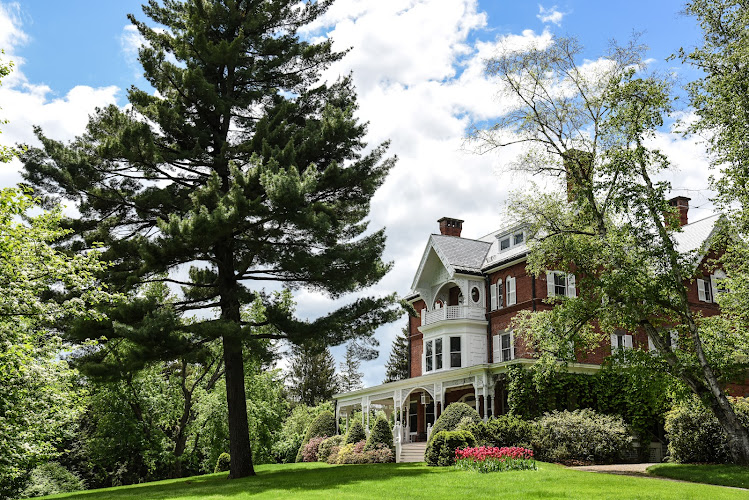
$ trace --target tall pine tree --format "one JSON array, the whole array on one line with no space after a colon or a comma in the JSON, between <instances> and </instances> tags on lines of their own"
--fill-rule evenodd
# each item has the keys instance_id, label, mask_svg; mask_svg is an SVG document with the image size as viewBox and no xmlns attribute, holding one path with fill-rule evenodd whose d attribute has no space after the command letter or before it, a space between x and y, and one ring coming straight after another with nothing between
<instances>
[{"instance_id":1,"label":"tall pine tree","mask_svg":"<svg viewBox=\"0 0 749 500\"><path fill-rule=\"evenodd\" d=\"M349 342L346 347L344 359L339 365L340 371L338 378L338 387L341 392L348 392L359 389L363 387L363 374L360 369L361 362L357 352L356 346L353 342Z\"/></svg>"},{"instance_id":2,"label":"tall pine tree","mask_svg":"<svg viewBox=\"0 0 749 500\"><path fill-rule=\"evenodd\" d=\"M162 281L181 288L183 295L164 311L160 303L134 300L112 315L118 321L102 322L68 332L76 341L90 336L133 340L143 361L197 348L210 339L221 339L225 368L232 478L253 475L244 389L243 349L263 354L267 345L259 340L278 337L296 343L336 345L356 337L371 338L375 327L396 318L392 297L360 299L313 322L298 321L262 291L268 281L323 292L335 298L377 283L390 268L382 259L384 230L369 231L366 219L371 199L395 160L386 158L386 143L364 151L366 127L355 119L356 97L349 77L326 85L318 81L321 71L343 56L331 50L331 42L311 43L300 40L296 32L325 13L330 1L258 0L151 0L142 8L154 27L128 16L147 43L138 52L145 76L156 92L130 88L128 109L112 106L99 110L91 119L85 134L69 144L58 143L36 129L43 148L31 148L24 154L25 178L48 201L73 200L80 215L66 222L75 234L67 243L69 251L88 252L99 241L103 258L113 263L105 278L113 290L129 292L148 282ZM264 302L266 318L260 322L242 319L240 309L258 298ZM177 316L203 311L176 337L168 335ZM101 356L93 352L91 372Z\"/></svg>"},{"instance_id":3,"label":"tall pine tree","mask_svg":"<svg viewBox=\"0 0 749 500\"><path fill-rule=\"evenodd\" d=\"M289 393L294 401L310 406L315 406L332 398L333 394L338 391L338 382L335 369L335 361L328 347L321 351L314 347L302 345L291 347L291 362L289 371L290 387Z\"/></svg>"},{"instance_id":4,"label":"tall pine tree","mask_svg":"<svg viewBox=\"0 0 749 500\"><path fill-rule=\"evenodd\" d=\"M389 358L386 364L386 377L383 383L386 383L409 378L409 368L408 361L409 357L408 332L408 328L403 328L400 334L394 340Z\"/></svg>"}]
</instances>

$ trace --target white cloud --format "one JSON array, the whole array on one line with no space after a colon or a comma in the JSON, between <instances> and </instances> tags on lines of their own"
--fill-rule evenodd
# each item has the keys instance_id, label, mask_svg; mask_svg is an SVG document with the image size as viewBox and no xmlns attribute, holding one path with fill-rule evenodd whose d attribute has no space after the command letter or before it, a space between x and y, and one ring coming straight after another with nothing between
<instances>
[{"instance_id":1,"label":"white cloud","mask_svg":"<svg viewBox=\"0 0 749 500\"><path fill-rule=\"evenodd\" d=\"M566 14L558 10L556 5L549 8L545 8L539 4L539 13L536 17L544 24L552 23L560 27L563 19Z\"/></svg>"},{"instance_id":2,"label":"white cloud","mask_svg":"<svg viewBox=\"0 0 749 500\"><path fill-rule=\"evenodd\" d=\"M102 107L115 102L119 90L115 85L96 88L88 86L76 86L68 91L63 97L58 97L52 89L46 85L35 84L28 81L22 70L24 60L15 53L30 37L22 29L23 13L17 3L12 4L0 4L0 44L6 48L6 58L16 63L14 70L0 85L0 117L10 122L3 126L0 136L0 144L13 146L19 143L33 145L40 145L33 133L33 127L39 125L48 136L57 140L70 140L84 131L90 115L96 107ZM15 159L8 167L0 169L0 187L12 186L21 180L19 172L20 162Z\"/></svg>"},{"instance_id":3,"label":"white cloud","mask_svg":"<svg viewBox=\"0 0 749 500\"><path fill-rule=\"evenodd\" d=\"M128 66L132 69L134 78L138 78L142 76L142 68L138 60L138 50L145 44L145 40L133 24L124 26L120 38L120 45L122 54Z\"/></svg>"}]
</instances>

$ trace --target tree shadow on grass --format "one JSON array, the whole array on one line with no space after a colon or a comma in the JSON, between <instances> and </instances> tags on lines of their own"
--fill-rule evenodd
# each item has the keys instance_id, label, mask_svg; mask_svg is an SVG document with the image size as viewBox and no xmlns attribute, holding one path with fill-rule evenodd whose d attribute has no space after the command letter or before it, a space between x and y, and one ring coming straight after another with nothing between
<instances>
[{"instance_id":1,"label":"tree shadow on grass","mask_svg":"<svg viewBox=\"0 0 749 500\"><path fill-rule=\"evenodd\" d=\"M322 464L295 464L261 467L256 476L235 480L228 480L226 474L217 474L98 490L91 490L72 495L66 495L61 498L88 500L136 498L161 499L199 499L213 497L229 497L263 495L274 498L292 498L299 495L303 492L329 490L333 496L337 488L366 481L374 481L397 477L402 478L414 477L430 473L429 469L422 464L400 463L402 464L377 464L326 466Z\"/></svg>"}]
</instances>

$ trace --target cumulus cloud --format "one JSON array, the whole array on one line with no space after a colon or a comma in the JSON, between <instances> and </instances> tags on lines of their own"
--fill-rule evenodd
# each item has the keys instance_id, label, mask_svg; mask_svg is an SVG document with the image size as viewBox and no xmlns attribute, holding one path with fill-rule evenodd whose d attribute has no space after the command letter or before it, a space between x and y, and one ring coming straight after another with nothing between
<instances>
[{"instance_id":1,"label":"cumulus cloud","mask_svg":"<svg viewBox=\"0 0 749 500\"><path fill-rule=\"evenodd\" d=\"M0 47L6 48L6 59L14 61L15 69L0 85L0 98L2 118L10 122L3 126L0 136L0 144L11 146L18 144L39 145L33 131L33 126L40 126L48 136L58 140L70 140L84 131L90 115L96 107L102 107L115 102L119 89L115 86L94 87L86 86L75 86L60 97L49 86L29 82L23 72L24 59L16 53L29 39L29 35L23 30L23 12L17 3L0 5ZM15 159L10 165L0 169L0 186L5 187L14 185L21 180L19 172L20 162Z\"/></svg>"},{"instance_id":2,"label":"cumulus cloud","mask_svg":"<svg viewBox=\"0 0 749 500\"><path fill-rule=\"evenodd\" d=\"M566 14L558 10L557 6L555 5L549 8L546 8L539 4L539 13L536 17L544 24L552 23L560 27L563 19Z\"/></svg>"}]
</instances>

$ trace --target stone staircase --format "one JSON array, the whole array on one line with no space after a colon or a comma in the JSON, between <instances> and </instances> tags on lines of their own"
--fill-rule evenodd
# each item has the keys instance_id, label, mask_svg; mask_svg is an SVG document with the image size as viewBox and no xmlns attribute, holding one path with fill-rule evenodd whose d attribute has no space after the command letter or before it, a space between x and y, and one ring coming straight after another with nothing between
<instances>
[{"instance_id":1,"label":"stone staircase","mask_svg":"<svg viewBox=\"0 0 749 500\"><path fill-rule=\"evenodd\" d=\"M415 443L406 443L401 446L401 453L399 463L412 462L420 462L424 461L424 455L426 450L427 444L426 442L419 442Z\"/></svg>"}]
</instances>

